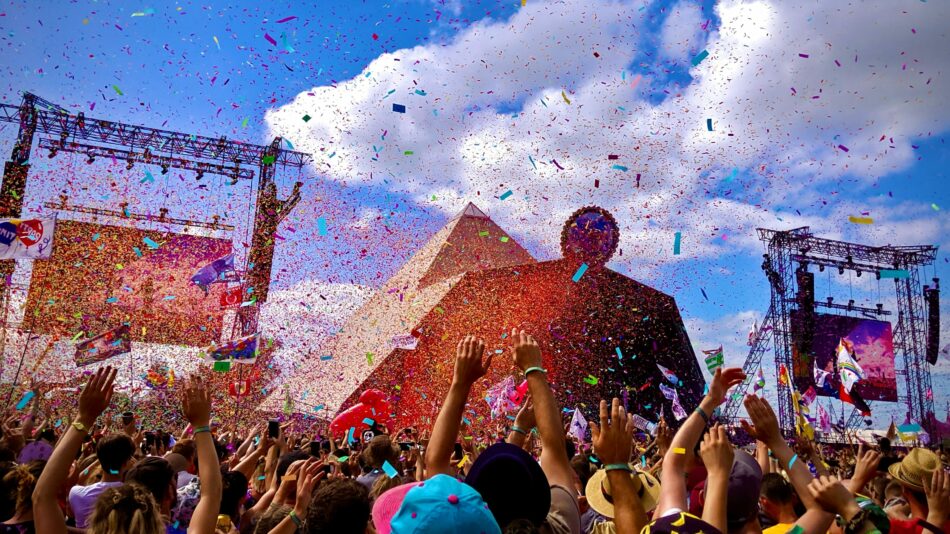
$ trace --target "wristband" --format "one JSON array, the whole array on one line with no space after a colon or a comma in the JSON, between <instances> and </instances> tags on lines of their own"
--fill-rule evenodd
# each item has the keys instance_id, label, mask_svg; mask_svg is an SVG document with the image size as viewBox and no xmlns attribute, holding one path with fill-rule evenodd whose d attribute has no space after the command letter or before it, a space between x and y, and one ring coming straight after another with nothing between
<instances>
[{"instance_id":1,"label":"wristband","mask_svg":"<svg viewBox=\"0 0 950 534\"><path fill-rule=\"evenodd\" d=\"M633 471L628 464L624 463L618 463L616 464L608 464L604 466L604 470L608 472L615 470L620 470L632 473Z\"/></svg>"},{"instance_id":2,"label":"wristband","mask_svg":"<svg viewBox=\"0 0 950 534\"><path fill-rule=\"evenodd\" d=\"M192 433L195 435L200 434L198 433L206 432L210 433L210 427L208 426L200 426L202 427L197 427L193 429Z\"/></svg>"},{"instance_id":3,"label":"wristband","mask_svg":"<svg viewBox=\"0 0 950 534\"><path fill-rule=\"evenodd\" d=\"M704 421L705 425L707 425L708 427L709 421L709 416L703 411L701 407L697 406L694 412L700 415Z\"/></svg>"},{"instance_id":4,"label":"wristband","mask_svg":"<svg viewBox=\"0 0 950 534\"><path fill-rule=\"evenodd\" d=\"M288 515L291 519L297 528L299 528L303 527L303 523L302 521L297 515L294 510L291 510Z\"/></svg>"},{"instance_id":5,"label":"wristband","mask_svg":"<svg viewBox=\"0 0 950 534\"><path fill-rule=\"evenodd\" d=\"M540 372L546 375L547 374L547 370L541 367L534 366L536 367L530 367L525 370L523 374L526 378L530 373L535 372Z\"/></svg>"},{"instance_id":6,"label":"wristband","mask_svg":"<svg viewBox=\"0 0 950 534\"><path fill-rule=\"evenodd\" d=\"M523 435L527 436L527 431L518 427L514 425L512 425L511 430L513 432L519 433Z\"/></svg>"},{"instance_id":7,"label":"wristband","mask_svg":"<svg viewBox=\"0 0 950 534\"><path fill-rule=\"evenodd\" d=\"M787 471L790 471L792 467L798 458L798 454L794 454L792 458L790 460L788 464Z\"/></svg>"}]
</instances>

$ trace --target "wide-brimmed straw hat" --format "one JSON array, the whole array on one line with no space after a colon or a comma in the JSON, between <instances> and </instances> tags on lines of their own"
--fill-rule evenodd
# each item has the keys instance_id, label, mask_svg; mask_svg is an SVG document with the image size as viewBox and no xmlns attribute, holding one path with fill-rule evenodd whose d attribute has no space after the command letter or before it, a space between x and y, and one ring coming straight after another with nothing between
<instances>
[{"instance_id":1,"label":"wide-brimmed straw hat","mask_svg":"<svg viewBox=\"0 0 950 534\"><path fill-rule=\"evenodd\" d=\"M921 448L913 448L900 462L892 464L888 467L888 473L897 481L901 484L911 489L918 491L924 491L923 481L925 477L929 478L933 476L934 471L940 467L940 463L939 459L935 453L927 449Z\"/></svg>"},{"instance_id":2,"label":"wide-brimmed straw hat","mask_svg":"<svg viewBox=\"0 0 950 534\"><path fill-rule=\"evenodd\" d=\"M607 473L604 469L600 469L591 476L586 486L585 494L588 504L598 513L606 517L615 518L613 498ZM635 469L629 474L644 511L648 513L656 507L661 489L659 481L649 473Z\"/></svg>"}]
</instances>

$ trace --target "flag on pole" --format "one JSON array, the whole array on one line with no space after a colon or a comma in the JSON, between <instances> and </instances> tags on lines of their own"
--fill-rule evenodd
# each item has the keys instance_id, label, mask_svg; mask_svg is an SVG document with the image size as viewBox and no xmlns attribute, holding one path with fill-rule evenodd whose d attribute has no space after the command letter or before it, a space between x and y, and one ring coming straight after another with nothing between
<instances>
[{"instance_id":1,"label":"flag on pole","mask_svg":"<svg viewBox=\"0 0 950 534\"><path fill-rule=\"evenodd\" d=\"M788 370L785 364L780 364L779 371L778 381L780 385L785 386L789 386L790 380L789 382Z\"/></svg>"},{"instance_id":2,"label":"flag on pole","mask_svg":"<svg viewBox=\"0 0 950 534\"><path fill-rule=\"evenodd\" d=\"M588 426L588 422L582 413L578 408L575 408L569 426L568 435L572 435L579 441L583 442L586 436Z\"/></svg>"},{"instance_id":3,"label":"flag on pole","mask_svg":"<svg viewBox=\"0 0 950 534\"><path fill-rule=\"evenodd\" d=\"M657 363L657 366L661 373L671 384L675 385L679 385L679 380L675 373L672 370L668 369L661 365Z\"/></svg>"},{"instance_id":4,"label":"flag on pole","mask_svg":"<svg viewBox=\"0 0 950 534\"><path fill-rule=\"evenodd\" d=\"M243 301L243 296L245 292L244 286L240 285L233 288L226 289L220 296L220 305L221 309L240 308Z\"/></svg>"},{"instance_id":5,"label":"flag on pole","mask_svg":"<svg viewBox=\"0 0 950 534\"><path fill-rule=\"evenodd\" d=\"M752 326L748 334L747 345L752 346L757 338L758 332L757 323L755 319Z\"/></svg>"},{"instance_id":6,"label":"flag on pole","mask_svg":"<svg viewBox=\"0 0 950 534\"><path fill-rule=\"evenodd\" d=\"M215 260L208 264L203 266L190 278L191 282L207 292L208 286L214 283L222 280L222 275L227 272L234 271L234 254L232 253Z\"/></svg>"},{"instance_id":7,"label":"flag on pole","mask_svg":"<svg viewBox=\"0 0 950 534\"><path fill-rule=\"evenodd\" d=\"M229 385L229 395L233 397L240 397L247 396L250 391L250 379L244 379L237 381L231 382Z\"/></svg>"},{"instance_id":8,"label":"flag on pole","mask_svg":"<svg viewBox=\"0 0 950 534\"><path fill-rule=\"evenodd\" d=\"M667 385L661 383L659 386L665 398L671 401L673 414L677 421L684 419L687 415L680 403L677 392L674 388L666 386Z\"/></svg>"},{"instance_id":9,"label":"flag on pole","mask_svg":"<svg viewBox=\"0 0 950 534\"><path fill-rule=\"evenodd\" d=\"M716 369L724 365L724 358L722 345L719 348L710 350L703 350L706 366L710 373L714 373Z\"/></svg>"},{"instance_id":10,"label":"flag on pole","mask_svg":"<svg viewBox=\"0 0 950 534\"><path fill-rule=\"evenodd\" d=\"M637 414L633 414L632 418L635 427L651 434L655 433L656 426L657 424L652 422Z\"/></svg>"},{"instance_id":11,"label":"flag on pole","mask_svg":"<svg viewBox=\"0 0 950 534\"><path fill-rule=\"evenodd\" d=\"M489 404L491 417L493 419L503 416L517 409L518 405L513 400L516 396L516 390L513 377L509 375L502 381L489 387L487 391L484 400Z\"/></svg>"},{"instance_id":12,"label":"flag on pole","mask_svg":"<svg viewBox=\"0 0 950 534\"><path fill-rule=\"evenodd\" d=\"M823 433L829 433L832 431L831 418L829 413L819 404L816 405L816 411L818 417L819 427Z\"/></svg>"},{"instance_id":13,"label":"flag on pole","mask_svg":"<svg viewBox=\"0 0 950 534\"><path fill-rule=\"evenodd\" d=\"M76 350L74 358L77 366L83 366L102 361L121 354L127 353L131 351L130 329L128 325L124 324L118 327L95 336L76 345Z\"/></svg>"},{"instance_id":14,"label":"flag on pole","mask_svg":"<svg viewBox=\"0 0 950 534\"><path fill-rule=\"evenodd\" d=\"M254 363L258 354L258 345L259 333L230 341L222 345L213 344L202 351L206 360L213 362L218 362L226 360L232 360L238 363Z\"/></svg>"}]
</instances>

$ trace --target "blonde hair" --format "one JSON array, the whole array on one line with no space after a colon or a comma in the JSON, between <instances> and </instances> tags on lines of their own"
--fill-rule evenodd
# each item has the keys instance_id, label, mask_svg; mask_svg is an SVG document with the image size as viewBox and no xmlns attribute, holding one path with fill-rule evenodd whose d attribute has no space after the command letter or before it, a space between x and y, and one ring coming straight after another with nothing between
<instances>
[{"instance_id":1,"label":"blonde hair","mask_svg":"<svg viewBox=\"0 0 950 534\"><path fill-rule=\"evenodd\" d=\"M165 530L160 510L150 491L137 484L125 484L121 486L109 488L97 499L94 510L90 518L88 532L92 534L164 534Z\"/></svg>"},{"instance_id":2,"label":"blonde hair","mask_svg":"<svg viewBox=\"0 0 950 534\"><path fill-rule=\"evenodd\" d=\"M32 509L32 494L38 479L46 463L45 461L36 460L25 464L21 464L16 466L3 477L3 482L9 486L15 486L16 495L15 502L15 510L16 514L22 514L31 509Z\"/></svg>"}]
</instances>

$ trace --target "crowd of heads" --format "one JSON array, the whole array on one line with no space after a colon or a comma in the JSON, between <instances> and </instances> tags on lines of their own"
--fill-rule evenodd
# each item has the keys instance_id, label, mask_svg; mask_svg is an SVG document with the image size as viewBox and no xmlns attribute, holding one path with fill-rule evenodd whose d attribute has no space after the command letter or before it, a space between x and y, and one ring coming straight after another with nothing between
<instances>
[{"instance_id":1,"label":"crowd of heads","mask_svg":"<svg viewBox=\"0 0 950 534\"><path fill-rule=\"evenodd\" d=\"M265 415L249 411L246 420L217 424L207 387L197 376L179 385L181 429L165 432L127 412L121 420L101 416L111 405L116 371L106 366L92 374L68 417L56 420L41 407L42 395L37 390L31 408L6 414L0 446L0 534L87 532L94 534L144 533L339 534L459 533L560 534L701 533L834 534L950 532L950 478L947 451L923 447L894 447L886 437L872 444L856 440L825 446L783 434L770 404L751 394L744 401L748 419L735 429L716 423L716 409L745 377L740 369L717 369L701 403L674 428L662 420L651 435L636 432L632 417L618 399L603 400L587 434L567 433L565 414L548 383L541 346L526 332L511 331L510 363L528 383L528 395L515 416L499 420L493 429L473 430L464 417L473 387L493 363L482 341L469 335L458 343L451 385L430 429L374 427L366 436L330 436L325 425L313 426L299 420L269 421Z\"/></svg>"}]
</instances>

